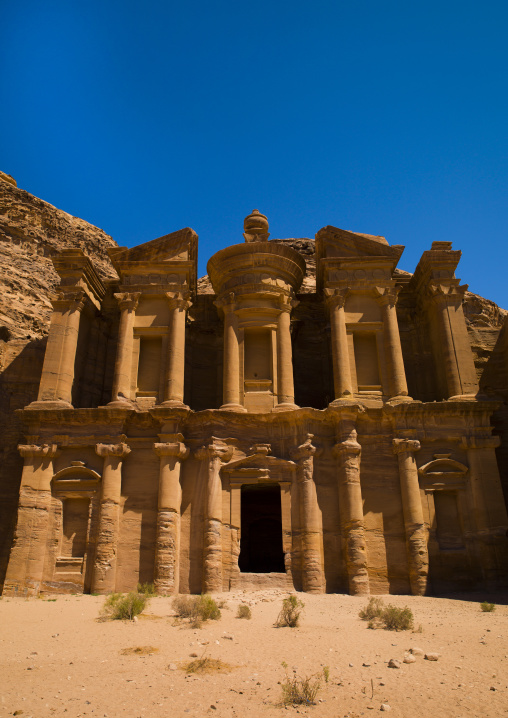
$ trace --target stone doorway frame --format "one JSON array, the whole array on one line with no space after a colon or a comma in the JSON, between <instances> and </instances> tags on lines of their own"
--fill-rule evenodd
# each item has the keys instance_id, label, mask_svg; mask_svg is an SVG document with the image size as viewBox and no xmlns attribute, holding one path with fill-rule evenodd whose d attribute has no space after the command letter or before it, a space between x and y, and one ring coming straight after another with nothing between
<instances>
[{"instance_id":1,"label":"stone doorway frame","mask_svg":"<svg viewBox=\"0 0 508 718\"><path fill-rule=\"evenodd\" d=\"M238 563L240 551L241 527L241 486L257 484L278 484L280 488L281 504L282 544L286 577L285 587L293 585L292 557L293 551L293 537L291 495L291 486L296 482L296 464L291 461L269 456L270 445L265 444L253 446L255 453L238 460L230 462L222 467L221 474L229 480L230 494L231 550L230 563L231 567L230 578L230 588L235 584L239 584L242 576L250 575L241 572Z\"/></svg>"}]
</instances>

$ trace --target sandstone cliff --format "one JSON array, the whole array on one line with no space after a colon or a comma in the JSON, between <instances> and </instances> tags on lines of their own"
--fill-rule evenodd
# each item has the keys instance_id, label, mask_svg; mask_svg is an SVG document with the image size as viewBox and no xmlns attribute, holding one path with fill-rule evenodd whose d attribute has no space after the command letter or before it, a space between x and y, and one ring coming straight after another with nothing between
<instances>
[{"instance_id":1,"label":"sandstone cliff","mask_svg":"<svg viewBox=\"0 0 508 718\"><path fill-rule=\"evenodd\" d=\"M36 399L51 314L50 296L59 282L50 258L65 248L80 248L94 263L104 278L116 276L106 252L107 247L116 246L116 242L99 228L59 210L18 187L12 178L0 172L0 456L2 460L0 466L0 588L2 584L16 517L16 509L22 463L15 447L23 438L21 425L14 412Z\"/></svg>"}]
</instances>

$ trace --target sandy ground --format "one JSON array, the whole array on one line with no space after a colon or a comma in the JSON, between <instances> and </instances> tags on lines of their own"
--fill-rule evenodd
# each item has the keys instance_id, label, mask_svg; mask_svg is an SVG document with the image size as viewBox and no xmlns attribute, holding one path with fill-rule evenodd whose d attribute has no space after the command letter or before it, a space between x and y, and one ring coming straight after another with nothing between
<instances>
[{"instance_id":1,"label":"sandy ground","mask_svg":"<svg viewBox=\"0 0 508 718\"><path fill-rule=\"evenodd\" d=\"M508 715L508 595L489 598L499 604L493 613L481 613L479 603L485 596L463 596L459 599L390 596L383 599L398 606L409 605L422 632L394 632L370 629L357 616L367 599L342 595L298 595L306 603L300 628L273 628L284 594L279 591L261 591L218 596L228 601L220 620L208 622L200 630L175 625L170 598L152 598L145 616L136 622L96 621L105 598L94 596L59 596L56 600L3 598L0 602L0 715L42 718L46 716L128 718L212 716L223 717L302 715L339 718L378 714L385 703L392 717L500 717ZM280 681L284 681L284 661L290 674L305 676L322 671L323 666L330 666L329 683L323 682L314 707L282 707ZM192 660L192 654L217 658L234 666L230 672L199 676L186 674L181 665ZM401 659L411 646L442 654L436 663L420 658L397 669L387 667L391 658ZM252 620L236 619L237 605L243 600L251 605ZM154 646L152 655L122 655L122 649Z\"/></svg>"}]
</instances>

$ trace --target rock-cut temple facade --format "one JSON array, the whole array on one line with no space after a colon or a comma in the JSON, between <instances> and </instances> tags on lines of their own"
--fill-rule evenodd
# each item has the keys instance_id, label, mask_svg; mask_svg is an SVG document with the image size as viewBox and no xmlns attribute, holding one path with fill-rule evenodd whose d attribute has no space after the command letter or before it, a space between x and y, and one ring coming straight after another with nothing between
<instances>
[{"instance_id":1,"label":"rock-cut temple facade","mask_svg":"<svg viewBox=\"0 0 508 718\"><path fill-rule=\"evenodd\" d=\"M197 234L188 228L132 248L113 247L107 251L119 278L104 280L80 249L65 250L53 261L61 280L55 299L38 398L22 411L27 440L18 448L24 461L15 534L4 586L6 595L36 595L42 592L108 592L133 590L138 583L153 583L159 594L213 592L274 586L311 592L422 594L475 587L500 587L507 579L507 518L495 452L499 439L492 435L491 416L497 404L480 394L462 307L465 288L454 275L461 254L448 241L433 242L411 275L396 268L404 248L379 237L324 227L313 240L269 240L267 218L256 210L245 219L243 241L218 251L208 262L208 278L197 280Z\"/></svg>"}]
</instances>

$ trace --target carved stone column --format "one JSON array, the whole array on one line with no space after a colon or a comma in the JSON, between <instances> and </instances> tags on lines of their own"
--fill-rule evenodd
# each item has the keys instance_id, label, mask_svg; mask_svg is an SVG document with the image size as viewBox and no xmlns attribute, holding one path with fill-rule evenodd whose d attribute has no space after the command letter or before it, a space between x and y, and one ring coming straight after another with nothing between
<instances>
[{"instance_id":1,"label":"carved stone column","mask_svg":"<svg viewBox=\"0 0 508 718\"><path fill-rule=\"evenodd\" d=\"M401 491L409 568L410 585L413 595L425 595L427 587L429 564L427 533L424 521L417 467L414 453L420 449L420 441L405 439L393 439L393 451L398 457Z\"/></svg>"},{"instance_id":2,"label":"carved stone column","mask_svg":"<svg viewBox=\"0 0 508 718\"><path fill-rule=\"evenodd\" d=\"M222 484L220 474L221 463L229 460L233 451L225 443L213 437L211 443L195 452L198 459L206 459L208 464L205 518L205 528L203 552L203 592L220 592L223 588L222 553Z\"/></svg>"},{"instance_id":3,"label":"carved stone column","mask_svg":"<svg viewBox=\"0 0 508 718\"><path fill-rule=\"evenodd\" d=\"M54 474L53 461L59 452L56 444L47 445L19 445L18 448L24 460L24 464L20 487L17 523L4 586L4 595L22 595L27 596L38 595L43 579L43 573L47 547L49 519L51 508L51 480Z\"/></svg>"},{"instance_id":4,"label":"carved stone column","mask_svg":"<svg viewBox=\"0 0 508 718\"><path fill-rule=\"evenodd\" d=\"M476 525L476 533L480 551L481 565L485 580L490 586L495 587L498 581L502 576L508 564L508 554L507 537L508 520L499 475L495 452L495 448L499 446L500 440L497 436L472 436L462 438L462 445L466 449L469 467L469 478L470 494L473 504L473 512Z\"/></svg>"},{"instance_id":5,"label":"carved stone column","mask_svg":"<svg viewBox=\"0 0 508 718\"><path fill-rule=\"evenodd\" d=\"M346 399L350 399L353 393L349 355L349 350L345 318L345 303L347 295L347 290L331 290L325 290L330 314L330 318L332 353L334 384L335 400Z\"/></svg>"},{"instance_id":6,"label":"carved stone column","mask_svg":"<svg viewBox=\"0 0 508 718\"><path fill-rule=\"evenodd\" d=\"M278 380L278 403L274 410L286 410L298 408L294 402L294 386L291 337L290 326L290 315L292 308L297 302L289 300L284 296L281 300L281 310L277 319L277 358Z\"/></svg>"},{"instance_id":7,"label":"carved stone column","mask_svg":"<svg viewBox=\"0 0 508 718\"><path fill-rule=\"evenodd\" d=\"M234 293L231 293L217 304L223 308L224 316L224 341L223 364L223 403L220 408L223 410L240 411L245 412L245 408L241 405L240 398L240 366L238 332L238 318L235 311L236 307Z\"/></svg>"},{"instance_id":8,"label":"carved stone column","mask_svg":"<svg viewBox=\"0 0 508 718\"><path fill-rule=\"evenodd\" d=\"M92 582L92 592L103 594L113 592L116 587L116 578L119 526L119 512L121 497L122 464L124 459L131 451L130 447L123 442L118 444L96 444L96 453L104 459L101 496L99 526L96 547L96 552Z\"/></svg>"},{"instance_id":9,"label":"carved stone column","mask_svg":"<svg viewBox=\"0 0 508 718\"><path fill-rule=\"evenodd\" d=\"M389 376L389 389L390 397L403 397L408 398L408 392L400 338L396 309L397 300L400 287L393 287L377 291L380 293L379 301L382 307L384 340L386 358Z\"/></svg>"},{"instance_id":10,"label":"carved stone column","mask_svg":"<svg viewBox=\"0 0 508 718\"><path fill-rule=\"evenodd\" d=\"M297 462L297 476L302 543L302 582L304 591L312 593L320 593L324 591L324 576L322 558L322 531L315 483L313 477L313 464L316 447L311 444L313 435L309 434L307 440L291 452L293 460Z\"/></svg>"},{"instance_id":11,"label":"carved stone column","mask_svg":"<svg viewBox=\"0 0 508 718\"><path fill-rule=\"evenodd\" d=\"M188 299L183 297L181 293L166 293L170 308L170 318L167 362L164 389L164 405L171 406L183 406L184 388L185 350L185 328L187 311L192 304Z\"/></svg>"},{"instance_id":12,"label":"carved stone column","mask_svg":"<svg viewBox=\"0 0 508 718\"><path fill-rule=\"evenodd\" d=\"M52 301L53 311L41 378L38 397L38 402L52 402L71 407L77 344L78 340L81 313L87 298L84 290L79 289L71 292L59 293L58 299Z\"/></svg>"},{"instance_id":13,"label":"carved stone column","mask_svg":"<svg viewBox=\"0 0 508 718\"><path fill-rule=\"evenodd\" d=\"M428 286L428 292L435 310L434 315L438 325L440 344L439 348L441 360L443 364L446 389L446 398L456 398L474 397L478 390L478 386L472 351L468 337L462 306L463 294L467 286L445 286L435 283Z\"/></svg>"},{"instance_id":14,"label":"carved stone column","mask_svg":"<svg viewBox=\"0 0 508 718\"><path fill-rule=\"evenodd\" d=\"M344 538L346 551L346 563L349 581L349 587L351 595L365 595L370 593L368 571L367 549L365 537L363 506L360 479L360 463L361 447L356 438L356 430L353 429L345 440L338 443L334 446L334 452L338 460L338 472L339 498L342 534Z\"/></svg>"},{"instance_id":15,"label":"carved stone column","mask_svg":"<svg viewBox=\"0 0 508 718\"><path fill-rule=\"evenodd\" d=\"M181 488L180 479L181 461L188 457L189 451L182 442L183 437L180 433L165 437L172 440L167 442L154 444L154 451L160 458L159 492L158 499L157 532L155 558L155 573L154 584L157 593L161 595L171 595L179 590L180 536Z\"/></svg>"},{"instance_id":16,"label":"carved stone column","mask_svg":"<svg viewBox=\"0 0 508 718\"><path fill-rule=\"evenodd\" d=\"M133 293L118 293L114 295L118 302L121 311L113 386L112 402L127 402L131 400L131 380L133 348L133 332L135 311L138 305L140 296L140 292Z\"/></svg>"}]
</instances>

